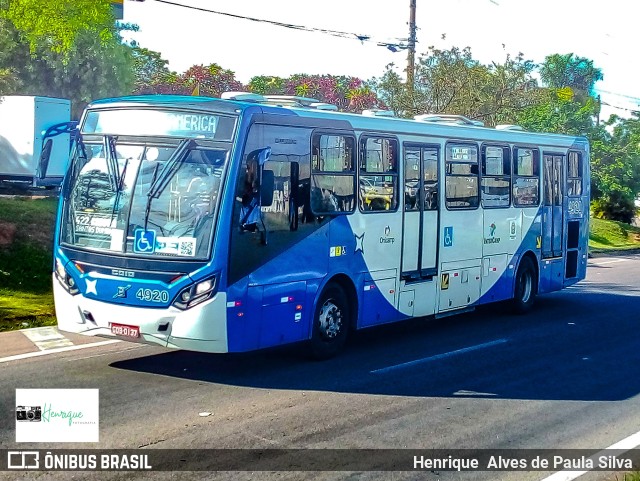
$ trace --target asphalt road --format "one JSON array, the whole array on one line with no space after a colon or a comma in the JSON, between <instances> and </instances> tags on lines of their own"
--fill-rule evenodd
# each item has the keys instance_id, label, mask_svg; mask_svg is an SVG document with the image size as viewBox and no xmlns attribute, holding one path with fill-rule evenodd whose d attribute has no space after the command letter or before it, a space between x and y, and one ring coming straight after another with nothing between
<instances>
[{"instance_id":1,"label":"asphalt road","mask_svg":"<svg viewBox=\"0 0 640 481\"><path fill-rule=\"evenodd\" d=\"M26 448L14 442L15 388L100 388L100 442L95 444L29 445L34 448L395 448L434 449L605 448L640 430L640 334L640 255L592 258L586 281L561 292L539 297L532 313L516 317L503 308L485 307L474 313L430 321L418 320L356 333L342 356L321 363L304 360L304 348L298 347L238 355L215 355L173 351L123 342L0 363L0 448ZM29 473L20 478L13 473L7 479L310 479L541 480L552 473L532 472L425 472L266 472L60 473ZM12 349L5 333L0 336L0 358ZM590 473L584 479L604 479L607 473Z\"/></svg>"}]
</instances>

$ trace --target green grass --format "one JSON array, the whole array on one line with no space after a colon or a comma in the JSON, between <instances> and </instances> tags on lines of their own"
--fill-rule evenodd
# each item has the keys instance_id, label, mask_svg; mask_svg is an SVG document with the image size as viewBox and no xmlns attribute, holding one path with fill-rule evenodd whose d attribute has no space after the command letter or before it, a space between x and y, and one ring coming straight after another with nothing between
<instances>
[{"instance_id":1,"label":"green grass","mask_svg":"<svg viewBox=\"0 0 640 481\"><path fill-rule=\"evenodd\" d=\"M30 327L37 327L56 324L54 312L53 298L51 292L46 292L39 294L13 290L0 289L0 332Z\"/></svg>"},{"instance_id":2,"label":"green grass","mask_svg":"<svg viewBox=\"0 0 640 481\"><path fill-rule=\"evenodd\" d=\"M24 327L35 327L45 325L55 325L55 319L51 281L53 237L57 199L47 198L43 199L3 198L0 202L0 228L5 232L0 238L9 235L11 243L0 245L0 331L12 330ZM13 235L7 233L12 232L11 226L16 227Z\"/></svg>"},{"instance_id":3,"label":"green grass","mask_svg":"<svg viewBox=\"0 0 640 481\"><path fill-rule=\"evenodd\" d=\"M589 245L591 252L604 252L612 250L622 250L640 248L640 228L619 222L600 219L595 218L591 218Z\"/></svg>"}]
</instances>

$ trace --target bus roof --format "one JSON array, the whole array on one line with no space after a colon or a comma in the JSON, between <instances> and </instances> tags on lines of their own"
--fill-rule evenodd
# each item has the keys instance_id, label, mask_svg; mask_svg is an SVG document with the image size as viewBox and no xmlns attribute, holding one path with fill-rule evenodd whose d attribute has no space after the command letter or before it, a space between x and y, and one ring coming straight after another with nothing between
<instances>
[{"instance_id":1,"label":"bus roof","mask_svg":"<svg viewBox=\"0 0 640 481\"><path fill-rule=\"evenodd\" d=\"M365 130L391 134L427 135L431 136L492 142L534 143L539 144L565 146L589 143L584 136L573 136L561 134L529 132L512 126L502 129L469 124L454 123L449 120L441 121L431 121L401 118L384 115L371 115L340 112L333 110L318 109L306 106L277 105L252 101L230 100L211 97L155 94L102 99L90 103L87 109L111 107L119 108L134 107L164 107L238 114L249 109L268 115L289 116L297 116L305 119L304 125L313 125L313 119L318 119L320 124L326 126L326 120L347 121L355 130Z\"/></svg>"}]
</instances>

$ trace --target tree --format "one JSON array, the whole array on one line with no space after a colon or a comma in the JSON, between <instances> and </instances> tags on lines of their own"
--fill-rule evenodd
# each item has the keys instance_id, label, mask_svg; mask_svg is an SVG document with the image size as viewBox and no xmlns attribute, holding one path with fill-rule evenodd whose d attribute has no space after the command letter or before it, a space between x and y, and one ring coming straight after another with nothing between
<instances>
[{"instance_id":1,"label":"tree","mask_svg":"<svg viewBox=\"0 0 640 481\"><path fill-rule=\"evenodd\" d=\"M567 54L555 54L547 56L544 61L539 70L541 79L544 85L552 88L559 89L568 88L574 91L582 94L591 95L596 82L603 79L602 71L593 65L593 61L583 57L577 57L572 53Z\"/></svg>"},{"instance_id":2,"label":"tree","mask_svg":"<svg viewBox=\"0 0 640 481\"><path fill-rule=\"evenodd\" d=\"M3 94L37 95L67 98L72 100L72 116L77 119L87 103L96 98L120 95L130 93L134 83L132 63L131 47L122 43L119 31L112 16L110 3L99 0L85 17L74 9L64 8L50 20L51 25L46 28L37 22L33 25L15 19L16 10L6 9L0 11L0 69L13 72L11 83L1 83ZM96 36L96 26L91 24L95 16L93 12L96 7L111 15L110 36ZM73 40L70 44L55 38L59 29L52 25L57 22L63 26L77 26L76 30L62 35ZM15 7L45 3L24 0L10 6ZM76 19L67 19L64 15L75 15ZM60 41L56 50L50 47ZM46 33L48 27L51 33Z\"/></svg>"},{"instance_id":3,"label":"tree","mask_svg":"<svg viewBox=\"0 0 640 481\"><path fill-rule=\"evenodd\" d=\"M515 116L515 122L526 130L538 132L551 132L572 135L589 135L594 127L594 118L599 108L597 100L589 96L584 97L581 102L575 97L567 98L562 89L552 88L540 88L538 92L539 102L524 109Z\"/></svg>"},{"instance_id":4,"label":"tree","mask_svg":"<svg viewBox=\"0 0 640 481\"><path fill-rule=\"evenodd\" d=\"M539 70L543 86L540 90L541 94L541 102L524 111L518 118L518 122L525 128L536 131L554 132L577 135L589 135L594 126L594 118L599 110L599 103L593 94L594 84L603 78L601 70L595 67L592 61L583 57L576 57L572 54L554 54L546 57L544 62L540 65Z\"/></svg>"},{"instance_id":5,"label":"tree","mask_svg":"<svg viewBox=\"0 0 640 481\"><path fill-rule=\"evenodd\" d=\"M169 70L168 65L168 61L162 58L161 53L157 52L141 47L133 43L132 48L134 75L135 78L133 91L138 94L155 93L154 86L161 84L174 82L177 75Z\"/></svg>"},{"instance_id":6,"label":"tree","mask_svg":"<svg viewBox=\"0 0 640 481\"><path fill-rule=\"evenodd\" d=\"M638 116L628 119L622 119L614 116L603 126L599 126L594 130L591 141L592 157L591 161L592 173L592 208L595 216L630 223L636 213L635 200L640 192L640 120Z\"/></svg>"},{"instance_id":7,"label":"tree","mask_svg":"<svg viewBox=\"0 0 640 481\"><path fill-rule=\"evenodd\" d=\"M219 97L224 91L240 91L246 89L241 83L235 79L235 73L215 63L208 65L194 65L181 74L162 69L156 70L158 74L155 78L145 84L140 84L137 88L137 93L155 93L164 94L197 95Z\"/></svg>"},{"instance_id":8,"label":"tree","mask_svg":"<svg viewBox=\"0 0 640 481\"><path fill-rule=\"evenodd\" d=\"M10 21L21 34L33 54L40 48L45 47L54 52L65 54L71 51L81 33L87 33L99 37L104 43L115 39L116 33L113 27L114 19L110 0L75 0L71 2L66 0L5 0L0 6L0 16Z\"/></svg>"},{"instance_id":9,"label":"tree","mask_svg":"<svg viewBox=\"0 0 640 481\"><path fill-rule=\"evenodd\" d=\"M13 69L7 68L0 68L0 96L3 95L3 92L11 91L16 89L18 84L18 79L14 70Z\"/></svg>"},{"instance_id":10,"label":"tree","mask_svg":"<svg viewBox=\"0 0 640 481\"><path fill-rule=\"evenodd\" d=\"M251 79L248 86L250 91L264 95L292 95L317 99L318 101L336 105L340 111L359 112L366 109L376 108L385 106L379 101L374 91L360 78L345 76L296 74L286 78L267 76L258 76Z\"/></svg>"},{"instance_id":11,"label":"tree","mask_svg":"<svg viewBox=\"0 0 640 481\"><path fill-rule=\"evenodd\" d=\"M528 130L587 136L591 146L591 186L592 208L595 216L629 223L635 215L634 201L640 191L640 125L637 119L621 119L614 117L603 125L596 125L594 120L599 111L599 103L594 94L595 83L603 78L601 70L595 67L591 60L571 54L555 54L547 56L539 69L543 87L539 89L542 94L541 102L524 110L518 117L518 123Z\"/></svg>"},{"instance_id":12,"label":"tree","mask_svg":"<svg viewBox=\"0 0 640 481\"><path fill-rule=\"evenodd\" d=\"M194 89L198 88L200 95L219 97L224 91L240 91L245 90L243 84L235 79L235 74L232 70L225 69L215 63L206 66L200 65L191 67L180 76L180 81L186 90L187 94L192 93Z\"/></svg>"},{"instance_id":13,"label":"tree","mask_svg":"<svg viewBox=\"0 0 640 481\"><path fill-rule=\"evenodd\" d=\"M410 91L405 87L404 82L395 70L393 64L389 65L382 77L371 82L380 99L392 108L396 113L408 117L418 114L427 113L458 114L482 121L488 125L495 125L499 123L512 123L518 112L537 102L538 94L535 88L536 83L531 74L535 65L520 54L516 57L506 56L504 63L494 63L485 66L473 58L470 48L461 49L454 47L448 50L441 50L431 47L427 53L419 58L416 66L414 90Z\"/></svg>"}]
</instances>

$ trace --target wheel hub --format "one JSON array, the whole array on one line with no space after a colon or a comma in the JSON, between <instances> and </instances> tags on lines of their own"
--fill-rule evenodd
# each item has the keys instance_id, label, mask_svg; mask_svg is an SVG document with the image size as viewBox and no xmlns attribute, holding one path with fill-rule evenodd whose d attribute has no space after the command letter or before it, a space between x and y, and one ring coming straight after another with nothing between
<instances>
[{"instance_id":1,"label":"wheel hub","mask_svg":"<svg viewBox=\"0 0 640 481\"><path fill-rule=\"evenodd\" d=\"M331 300L327 300L322 306L319 317L321 333L327 338L333 339L338 336L342 328L342 314L340 308Z\"/></svg>"}]
</instances>

